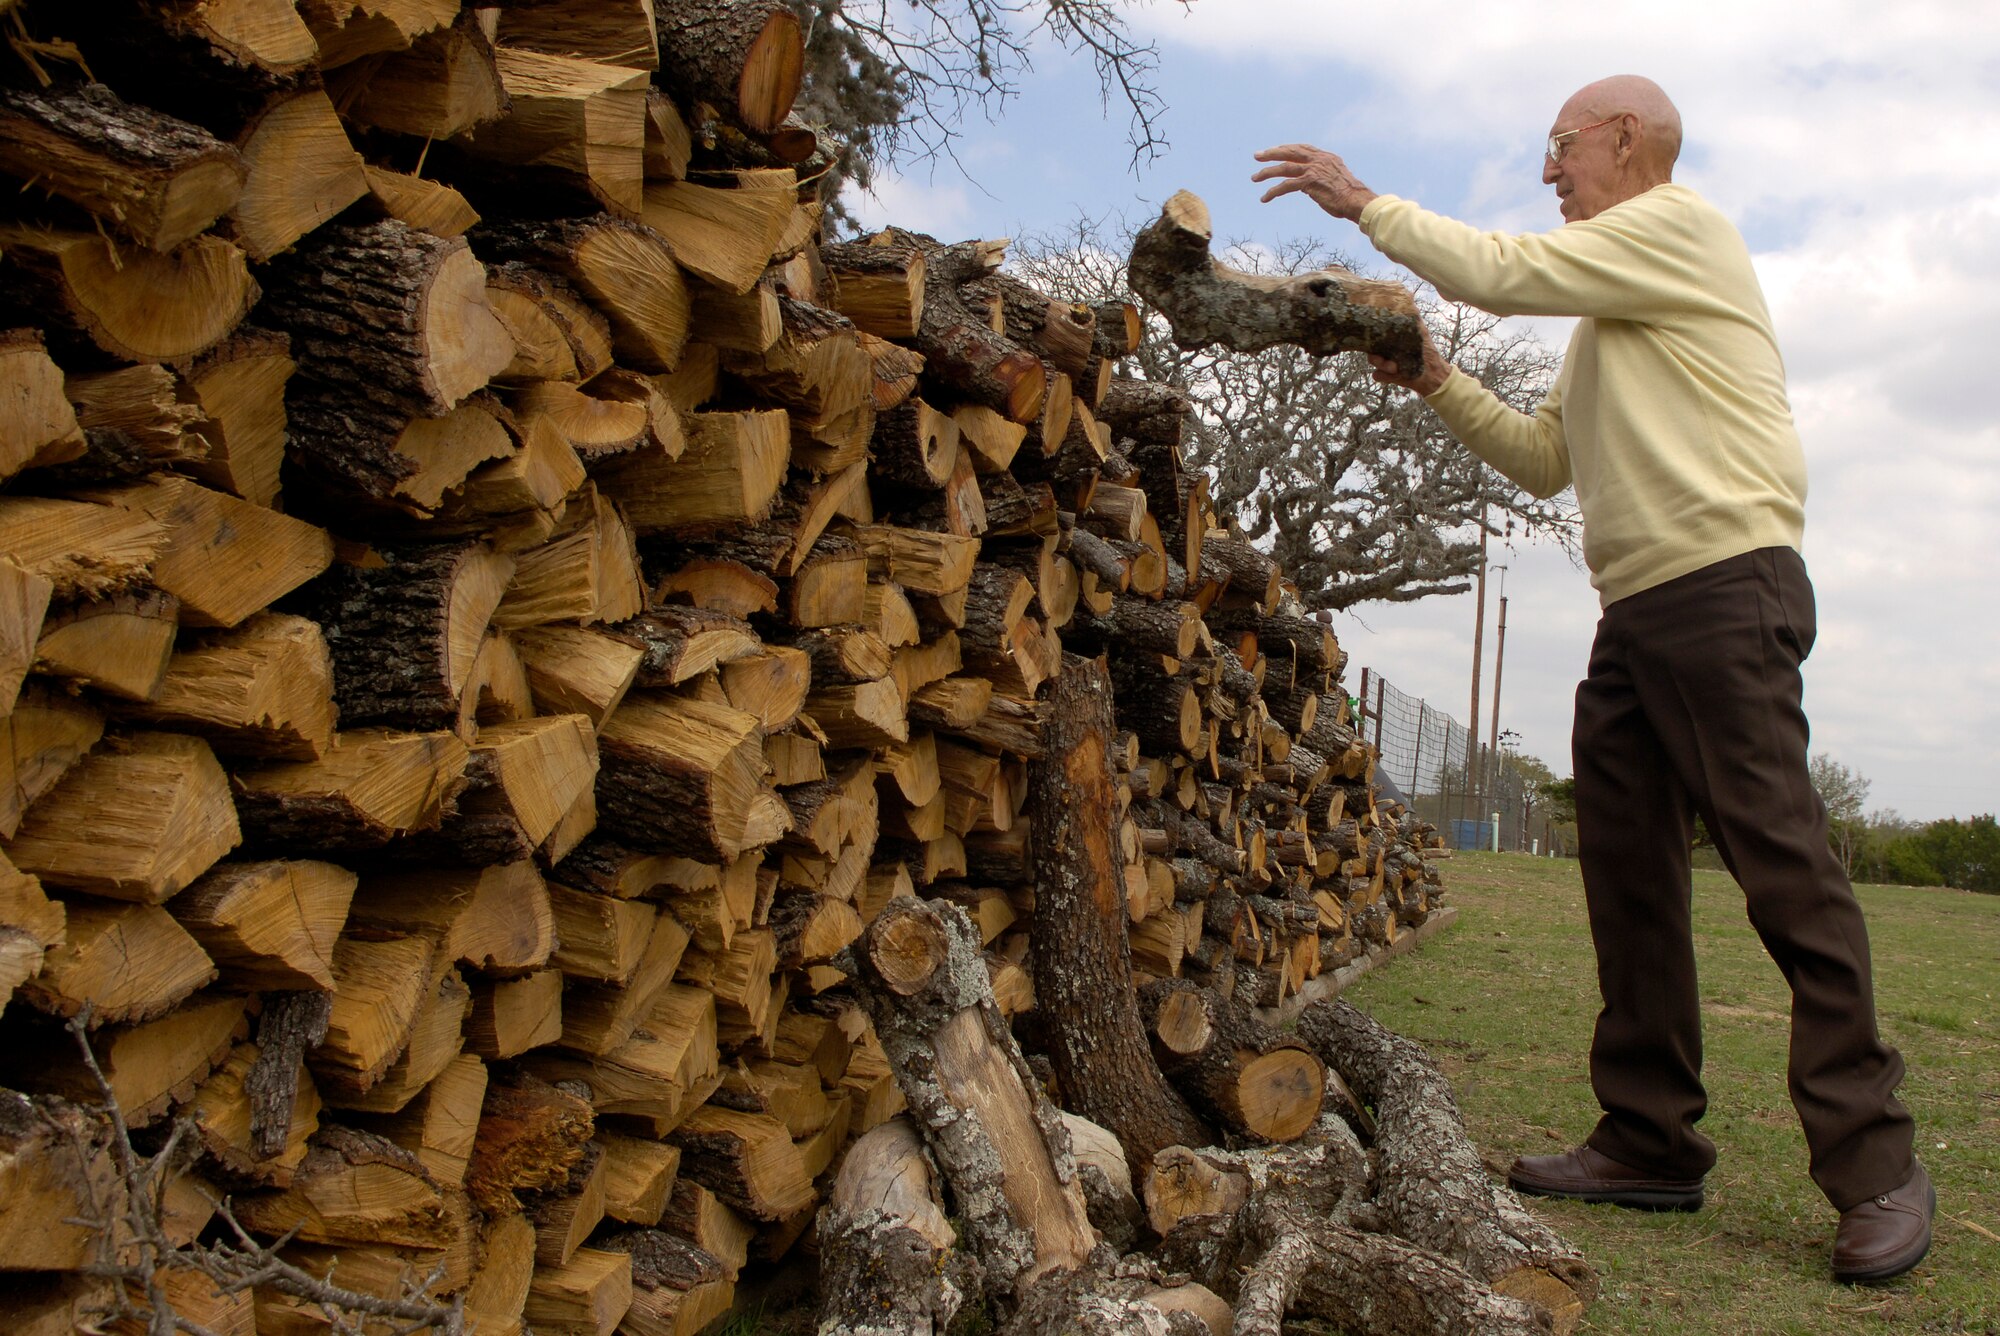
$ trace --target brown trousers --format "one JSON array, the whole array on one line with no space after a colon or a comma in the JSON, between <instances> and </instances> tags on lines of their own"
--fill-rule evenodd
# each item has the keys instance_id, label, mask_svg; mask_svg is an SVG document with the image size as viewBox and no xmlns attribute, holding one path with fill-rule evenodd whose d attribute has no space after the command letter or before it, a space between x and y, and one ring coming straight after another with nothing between
<instances>
[{"instance_id":1,"label":"brown trousers","mask_svg":"<svg viewBox=\"0 0 2000 1336\"><path fill-rule=\"evenodd\" d=\"M1573 743L1581 865L1603 1001L1590 1056L1592 1082L1604 1113L1588 1143L1613 1159L1675 1178L1698 1178L1716 1161L1714 1144L1694 1129L1705 1110L1700 1005L1691 922L1690 836L1698 812L1746 897L1750 921L1792 989L1789 1089L1810 1149L1812 1177L1841 1211L1903 1184L1912 1170L1913 1122L1893 1093L1904 1073L1903 1060L1877 1033L1867 928L1850 884L1828 845L1826 813L1809 780L1800 668L1816 637L1813 593L1802 558L1790 548L1768 548L1728 559L1609 605L1597 629L1586 680L1578 686Z\"/></svg>"}]
</instances>

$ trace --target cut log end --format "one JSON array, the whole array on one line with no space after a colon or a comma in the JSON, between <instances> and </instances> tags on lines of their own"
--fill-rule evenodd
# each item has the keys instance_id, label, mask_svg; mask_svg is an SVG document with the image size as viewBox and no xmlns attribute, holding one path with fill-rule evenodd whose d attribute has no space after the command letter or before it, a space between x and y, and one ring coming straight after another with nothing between
<instances>
[{"instance_id":1,"label":"cut log end","mask_svg":"<svg viewBox=\"0 0 2000 1336\"><path fill-rule=\"evenodd\" d=\"M886 985L900 996L911 996L922 990L943 963L949 948L942 929L931 915L915 913L886 912L871 925L866 935L866 946L870 960Z\"/></svg>"}]
</instances>

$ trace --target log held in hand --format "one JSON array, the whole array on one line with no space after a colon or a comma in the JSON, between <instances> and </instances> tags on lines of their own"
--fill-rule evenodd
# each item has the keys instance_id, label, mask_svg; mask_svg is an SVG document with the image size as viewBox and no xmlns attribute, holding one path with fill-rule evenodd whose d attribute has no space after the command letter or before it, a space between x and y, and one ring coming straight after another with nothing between
<instances>
[{"instance_id":1,"label":"log held in hand","mask_svg":"<svg viewBox=\"0 0 2000 1336\"><path fill-rule=\"evenodd\" d=\"M1361 350L1413 365L1421 353L1419 316L1412 295L1399 283L1364 278L1337 267L1300 275L1260 275L1237 271L1211 258L1212 230L1206 204L1190 192L1180 191L1167 201L1159 218L1142 230L1134 242L1129 267L1132 289L1162 311L1178 345L1190 349L1218 345L1246 353L1288 342L1318 355Z\"/></svg>"}]
</instances>

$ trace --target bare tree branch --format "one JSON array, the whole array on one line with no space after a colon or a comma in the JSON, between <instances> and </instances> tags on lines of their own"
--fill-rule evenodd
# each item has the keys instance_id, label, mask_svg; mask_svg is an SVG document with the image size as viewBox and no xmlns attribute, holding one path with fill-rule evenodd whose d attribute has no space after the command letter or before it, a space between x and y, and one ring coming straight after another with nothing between
<instances>
[{"instance_id":1,"label":"bare tree branch","mask_svg":"<svg viewBox=\"0 0 2000 1336\"><path fill-rule=\"evenodd\" d=\"M101 1201L88 1171L81 1175L89 1214L67 1222L94 1230L96 1258L82 1273L111 1282L100 1305L91 1311L105 1323L130 1323L152 1336L221 1336L215 1330L177 1314L161 1279L169 1270L191 1270L207 1277L221 1296L265 1288L318 1306L334 1336L364 1336L363 1319L387 1319L402 1324L390 1329L393 1336L410 1336L424 1330L466 1336L462 1297L443 1303L427 1296L445 1278L442 1264L421 1280L407 1277L403 1294L386 1298L350 1290L308 1272L279 1256L293 1232L267 1244L253 1237L236 1218L227 1198L211 1203L235 1237L235 1243L177 1245L167 1232L167 1191L190 1167L192 1121L175 1120L159 1150L145 1156L135 1149L124 1113L89 1041L90 1006L67 1023L99 1093L122 1203ZM71 1125L68 1132L80 1165L87 1167L99 1152Z\"/></svg>"},{"instance_id":2,"label":"bare tree branch","mask_svg":"<svg viewBox=\"0 0 2000 1336\"><path fill-rule=\"evenodd\" d=\"M1134 168L1157 157L1168 146L1161 126L1166 107L1153 82L1159 56L1155 45L1134 42L1120 12L1131 0L791 0L806 30L807 78L794 112L845 144L826 194L835 218L848 221L838 200L840 180L851 180L866 191L882 168L955 158L962 123L974 109L994 118L1019 91L1018 78L1030 69L1036 40L1046 37L1067 51L1091 55L1107 112L1115 100L1130 110L1128 136Z\"/></svg>"}]
</instances>

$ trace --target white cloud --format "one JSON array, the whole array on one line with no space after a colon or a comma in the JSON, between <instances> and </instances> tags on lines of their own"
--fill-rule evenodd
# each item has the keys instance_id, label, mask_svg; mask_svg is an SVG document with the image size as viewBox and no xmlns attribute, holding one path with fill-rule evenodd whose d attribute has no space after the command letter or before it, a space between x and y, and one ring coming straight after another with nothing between
<instances>
[{"instance_id":1,"label":"white cloud","mask_svg":"<svg viewBox=\"0 0 2000 1336\"><path fill-rule=\"evenodd\" d=\"M850 182L841 198L864 231L892 225L906 230L927 233L950 241L973 232L980 212L964 184L919 181L884 170L875 175L872 189L864 192Z\"/></svg>"}]
</instances>

